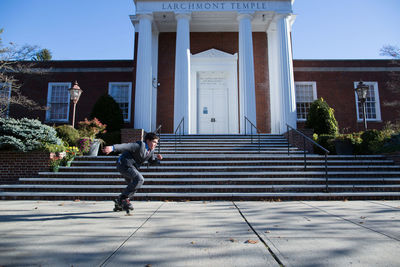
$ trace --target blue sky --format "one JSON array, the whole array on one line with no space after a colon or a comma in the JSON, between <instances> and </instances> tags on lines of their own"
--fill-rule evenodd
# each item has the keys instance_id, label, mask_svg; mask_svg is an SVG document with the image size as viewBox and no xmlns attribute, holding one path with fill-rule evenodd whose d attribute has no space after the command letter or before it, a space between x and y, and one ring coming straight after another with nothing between
<instances>
[{"instance_id":1,"label":"blue sky","mask_svg":"<svg viewBox=\"0 0 400 267\"><path fill-rule=\"evenodd\" d=\"M2 36L4 44L11 41L21 45L26 44L35 45L51 50L54 60L76 60L131 59L133 54L133 38L134 30L129 18L134 12L133 0L0 0L0 28L5 28ZM400 29L399 24L400 0L295 0L294 7L294 13L297 17L293 27L293 53L295 59L383 59L379 54L380 47L388 44L400 46Z\"/></svg>"}]
</instances>

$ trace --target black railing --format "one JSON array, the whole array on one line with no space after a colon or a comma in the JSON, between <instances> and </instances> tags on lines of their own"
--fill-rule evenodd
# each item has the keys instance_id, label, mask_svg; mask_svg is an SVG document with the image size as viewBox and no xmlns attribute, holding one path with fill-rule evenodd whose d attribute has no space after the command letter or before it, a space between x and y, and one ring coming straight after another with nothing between
<instances>
[{"instance_id":1,"label":"black railing","mask_svg":"<svg viewBox=\"0 0 400 267\"><path fill-rule=\"evenodd\" d=\"M244 127L244 131L245 135L249 135L247 133L247 124L249 123L251 127L250 128L251 143L253 144L253 129L255 129L258 136L258 152L261 153L261 143L260 132L256 126L245 116L244 115L245 120Z\"/></svg>"},{"instance_id":2,"label":"black railing","mask_svg":"<svg viewBox=\"0 0 400 267\"><path fill-rule=\"evenodd\" d=\"M327 157L330 152L326 149L307 136L306 135L290 126L291 125L286 124L287 128L288 142L288 155L290 155L290 137L289 128L303 137L303 141L304 161L304 171L308 170L307 169L307 159L306 154L307 156L306 145L306 141L310 142L314 145L318 147L323 151L325 152L325 187L326 185L325 191L328 192L328 170Z\"/></svg>"},{"instance_id":3,"label":"black railing","mask_svg":"<svg viewBox=\"0 0 400 267\"><path fill-rule=\"evenodd\" d=\"M155 134L159 137L158 144L158 154L160 154L161 146L161 131L162 125L160 124L155 131Z\"/></svg>"},{"instance_id":4,"label":"black railing","mask_svg":"<svg viewBox=\"0 0 400 267\"><path fill-rule=\"evenodd\" d=\"M181 136L184 135L184 117L182 117L182 118L176 129L174 133L175 135L175 153L177 150L177 136L179 136L179 142L181 142ZM177 135L178 129L179 131L179 135Z\"/></svg>"}]
</instances>

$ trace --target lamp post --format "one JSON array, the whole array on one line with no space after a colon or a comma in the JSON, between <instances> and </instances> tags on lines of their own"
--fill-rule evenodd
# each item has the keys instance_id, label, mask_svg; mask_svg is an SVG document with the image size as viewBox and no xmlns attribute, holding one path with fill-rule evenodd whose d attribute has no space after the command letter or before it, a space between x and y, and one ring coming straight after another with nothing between
<instances>
[{"instance_id":1,"label":"lamp post","mask_svg":"<svg viewBox=\"0 0 400 267\"><path fill-rule=\"evenodd\" d=\"M360 81L355 89L355 90L357 94L358 98L362 105L363 117L364 129L367 130L366 113L366 108L365 108L368 91L369 88L367 84L366 86L362 81Z\"/></svg>"},{"instance_id":2,"label":"lamp post","mask_svg":"<svg viewBox=\"0 0 400 267\"><path fill-rule=\"evenodd\" d=\"M70 95L70 99L71 99L74 105L73 110L72 126L74 127L75 119L75 117L76 105L79 99L81 94L83 91L79 86L77 81L75 81L73 85L69 90Z\"/></svg>"}]
</instances>

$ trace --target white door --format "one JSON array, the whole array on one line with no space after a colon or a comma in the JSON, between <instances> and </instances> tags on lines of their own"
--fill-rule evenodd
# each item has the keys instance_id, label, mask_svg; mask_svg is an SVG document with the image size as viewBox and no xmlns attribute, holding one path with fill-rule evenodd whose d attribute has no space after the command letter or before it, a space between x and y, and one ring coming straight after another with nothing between
<instances>
[{"instance_id":1,"label":"white door","mask_svg":"<svg viewBox=\"0 0 400 267\"><path fill-rule=\"evenodd\" d=\"M224 134L229 133L229 107L228 103L229 99L228 94L229 90L227 83L228 73L223 71L199 71L197 74L197 81L198 103L197 108L198 120L198 134Z\"/></svg>"}]
</instances>

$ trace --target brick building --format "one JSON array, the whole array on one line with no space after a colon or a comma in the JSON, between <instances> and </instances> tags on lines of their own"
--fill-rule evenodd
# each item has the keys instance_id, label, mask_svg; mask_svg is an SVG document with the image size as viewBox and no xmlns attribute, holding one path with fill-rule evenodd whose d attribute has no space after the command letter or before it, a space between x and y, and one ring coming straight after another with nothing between
<instances>
[{"instance_id":1,"label":"brick building","mask_svg":"<svg viewBox=\"0 0 400 267\"><path fill-rule=\"evenodd\" d=\"M292 1L144 1L136 1L136 15L130 17L136 29L135 60L96 61L59 61L41 62L36 67L48 69L45 75L34 75L19 77L24 83L22 92L41 104L50 107L47 111L30 112L10 106L9 115L13 117L28 117L37 118L49 124L68 124L73 120L67 89L71 87L71 82L77 80L84 92L77 105L77 122L88 116L96 100L103 94L108 93L120 104L127 128L139 128L148 131L154 130L158 124L163 124L163 131L172 133L183 117L185 122L185 134L209 134L244 133L245 118L255 124L264 133L282 133L286 131L286 123L302 129L311 101L322 96L333 109L341 129L362 130L361 112L354 89L359 80L363 80L369 87L369 96L367 100L367 120L370 128L380 128L388 121L395 121L398 117L398 111L383 104L400 96L387 89L386 84L392 71L400 71L399 65L390 60L293 60L290 34L294 17L292 13ZM8 87L3 87L3 95L7 96Z\"/></svg>"}]
</instances>

